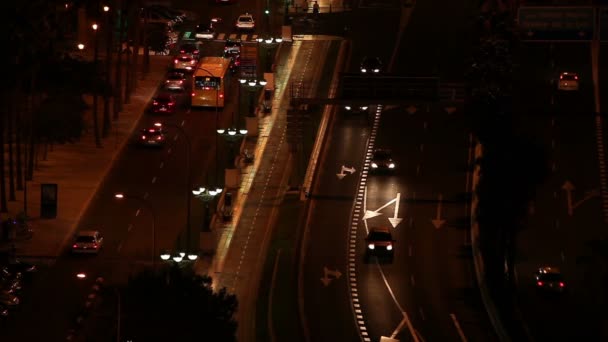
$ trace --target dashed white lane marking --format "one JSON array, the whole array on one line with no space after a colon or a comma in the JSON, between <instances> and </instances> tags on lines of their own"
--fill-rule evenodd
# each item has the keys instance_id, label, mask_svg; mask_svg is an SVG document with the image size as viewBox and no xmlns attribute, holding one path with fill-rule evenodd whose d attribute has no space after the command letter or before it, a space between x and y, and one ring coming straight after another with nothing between
<instances>
[{"instance_id":1,"label":"dashed white lane marking","mask_svg":"<svg viewBox=\"0 0 608 342\"><path fill-rule=\"evenodd\" d=\"M466 342L468 341L455 315L455 314L451 313L450 316L451 317L455 327L462 342Z\"/></svg>"},{"instance_id":2,"label":"dashed white lane marking","mask_svg":"<svg viewBox=\"0 0 608 342\"><path fill-rule=\"evenodd\" d=\"M421 306L419 309L419 312L422 320L425 320L426 319L425 316L424 312Z\"/></svg>"},{"instance_id":3,"label":"dashed white lane marking","mask_svg":"<svg viewBox=\"0 0 608 342\"><path fill-rule=\"evenodd\" d=\"M180 126L184 126L185 124L185 120L182 120L181 124L180 122Z\"/></svg>"},{"instance_id":4,"label":"dashed white lane marking","mask_svg":"<svg viewBox=\"0 0 608 342\"><path fill-rule=\"evenodd\" d=\"M135 214L136 217L139 216L140 212L141 214L141 209L137 209L136 213Z\"/></svg>"},{"instance_id":5,"label":"dashed white lane marking","mask_svg":"<svg viewBox=\"0 0 608 342\"><path fill-rule=\"evenodd\" d=\"M129 224L127 231L129 232L133 229L134 225L132 224L133 223Z\"/></svg>"},{"instance_id":6,"label":"dashed white lane marking","mask_svg":"<svg viewBox=\"0 0 608 342\"><path fill-rule=\"evenodd\" d=\"M596 139L600 171L600 192L602 200L604 221L608 224L608 185L607 181L605 155L603 143L603 124L602 119L600 115L596 115L595 126L596 124Z\"/></svg>"},{"instance_id":7,"label":"dashed white lane marking","mask_svg":"<svg viewBox=\"0 0 608 342\"><path fill-rule=\"evenodd\" d=\"M172 150L171 148L168 148L167 153L170 154Z\"/></svg>"},{"instance_id":8,"label":"dashed white lane marking","mask_svg":"<svg viewBox=\"0 0 608 342\"><path fill-rule=\"evenodd\" d=\"M147 193L146 191L143 196L144 200L145 198L146 200L149 195L148 191Z\"/></svg>"},{"instance_id":9,"label":"dashed white lane marking","mask_svg":"<svg viewBox=\"0 0 608 342\"><path fill-rule=\"evenodd\" d=\"M411 275L410 277L410 281L412 286L415 286L415 280L414 275Z\"/></svg>"},{"instance_id":10,"label":"dashed white lane marking","mask_svg":"<svg viewBox=\"0 0 608 342\"><path fill-rule=\"evenodd\" d=\"M159 166L159 167L161 170L164 166L164 162L161 162Z\"/></svg>"},{"instance_id":11,"label":"dashed white lane marking","mask_svg":"<svg viewBox=\"0 0 608 342\"><path fill-rule=\"evenodd\" d=\"M152 179L152 183L154 184L156 182L157 178L155 175Z\"/></svg>"},{"instance_id":12,"label":"dashed white lane marking","mask_svg":"<svg viewBox=\"0 0 608 342\"><path fill-rule=\"evenodd\" d=\"M176 141L178 140L178 135L175 135L173 140Z\"/></svg>"}]
</instances>

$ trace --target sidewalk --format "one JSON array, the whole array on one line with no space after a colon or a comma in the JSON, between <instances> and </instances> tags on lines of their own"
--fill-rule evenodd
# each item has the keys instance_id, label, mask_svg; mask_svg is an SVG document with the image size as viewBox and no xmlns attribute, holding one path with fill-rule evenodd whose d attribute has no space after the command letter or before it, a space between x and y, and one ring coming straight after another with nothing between
<instances>
[{"instance_id":1,"label":"sidewalk","mask_svg":"<svg viewBox=\"0 0 608 342\"><path fill-rule=\"evenodd\" d=\"M45 258L55 258L61 253L64 245L72 235L78 222L115 159L130 137L132 131L139 120L147 104L156 91L166 72L166 67L170 61L171 56L150 56L150 71L143 80L140 72L137 76L137 87L131 96L130 103L124 105L118 121L112 122L112 133L102 141L103 148L96 148L92 130L87 131L78 143L72 144L56 145L49 149L46 161L40 157L34 170L33 180L27 183L27 212L34 233L30 240L14 241L17 255L22 257ZM57 217L53 219L40 219L40 184L46 183L57 184ZM15 216L24 209L23 191L16 191L16 201L8 202L9 212L1 215L3 219ZM92 125L92 111L90 108L84 116L88 126ZM0 244L0 249L10 247L12 242ZM103 101L99 101L99 113L103 113Z\"/></svg>"}]
</instances>

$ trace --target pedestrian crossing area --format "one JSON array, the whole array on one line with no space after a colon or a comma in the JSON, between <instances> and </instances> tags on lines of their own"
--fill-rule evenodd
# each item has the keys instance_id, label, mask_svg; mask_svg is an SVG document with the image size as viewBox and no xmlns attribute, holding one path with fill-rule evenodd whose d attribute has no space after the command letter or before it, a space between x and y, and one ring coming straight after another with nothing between
<instances>
[{"instance_id":1,"label":"pedestrian crossing area","mask_svg":"<svg viewBox=\"0 0 608 342\"><path fill-rule=\"evenodd\" d=\"M257 42L258 37L259 38L263 38L263 37L257 34L250 34L230 33L218 33L214 41L217 41L224 42L228 40L234 41L249 42Z\"/></svg>"}]
</instances>

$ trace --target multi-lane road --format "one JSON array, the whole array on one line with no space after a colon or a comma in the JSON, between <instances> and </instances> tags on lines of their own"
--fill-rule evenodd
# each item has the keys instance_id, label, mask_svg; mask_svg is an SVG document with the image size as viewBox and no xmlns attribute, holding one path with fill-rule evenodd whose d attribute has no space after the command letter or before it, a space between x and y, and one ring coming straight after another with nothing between
<instances>
[{"instance_id":1,"label":"multi-lane road","mask_svg":"<svg viewBox=\"0 0 608 342\"><path fill-rule=\"evenodd\" d=\"M306 321L313 341L352 340L379 341L382 336L405 341L453 340L490 341L495 339L477 292L470 258L467 254L468 236L466 232L467 207L464 194L467 190L467 174L470 140L461 108L449 108L436 104L417 106L405 104L397 107L370 106L371 121L364 116L348 116L339 108L323 154L322 167L312 197L312 207L308 225L304 277ZM466 56L463 52L469 44L467 23L473 18L474 10L460 6L443 11L434 10L441 4L419 2L414 9L402 38L391 72L419 76L439 76L448 81L462 81ZM399 26L399 6L391 10L359 11L366 22L384 24L370 25L352 35L353 42L348 72L357 72L361 58L367 55L379 56L388 66L393 50L391 44L397 37L394 25ZM389 226L396 241L395 257L392 263L364 262L364 239L368 228L375 225ZM369 175L366 154L376 147L390 148L398 165L395 174L385 176ZM343 166L356 170L341 179L336 176ZM374 211L377 215L364 218L367 211ZM329 279L327 285L319 278Z\"/></svg>"},{"instance_id":2,"label":"multi-lane road","mask_svg":"<svg viewBox=\"0 0 608 342\"><path fill-rule=\"evenodd\" d=\"M601 184L606 182L604 149L605 117L600 123L595 115L591 55L591 46L587 43L523 43L518 60L520 69L516 108L520 118L517 127L544 148L546 162L548 173L547 178L539 185L535 200L531 204L525 228L519 235L517 246L517 269L518 299L524 323L527 327L531 338L538 341L580 339L595 340L599 338L599 312L606 299L600 299L605 292L601 284L605 270L596 267L599 260L593 257L588 243L606 236L606 195L601 189ZM546 265L559 267L565 278L567 293L560 295L544 295L536 290L532 274L537 267ZM578 72L580 80L580 90L571 92L558 91L556 83L559 73L564 71ZM602 73L604 85L606 81L605 68ZM606 103L605 95L602 101Z\"/></svg>"},{"instance_id":3,"label":"multi-lane road","mask_svg":"<svg viewBox=\"0 0 608 342\"><path fill-rule=\"evenodd\" d=\"M178 96L179 109L170 116L144 115L138 124L134 134L158 121L162 122L167 132L167 145L161 149L146 149L131 143L121 151L80 221L77 230L98 230L104 235L104 245L98 256L76 257L66 253L36 277L24 302L0 333L0 339L8 341L61 341L66 339L80 312L96 278L101 277L112 283L124 283L129 274L153 263L161 250L187 250L186 201L192 200L191 245L198 243L197 234L202 224L202 203L186 196L191 190L187 184L188 166L192 174L192 187L204 185L213 180L215 171L216 110L189 109L187 91ZM197 13L207 13L211 16L225 17L225 34L233 34L233 29L230 23L239 15L229 6L216 7L204 4L192 9ZM237 109L237 83L235 79L231 85L231 94L223 110L219 111L219 126L226 127L232 125L233 114ZM218 41L204 43L204 55L220 55L223 50L223 43ZM258 7L254 3L237 5L240 11L256 13ZM226 146L220 142L220 163L224 166ZM126 194L127 198L118 201L113 195L118 192ZM113 333L113 324L109 324L110 329L105 330L108 340ZM76 273L85 273L87 277L84 281L77 278ZM154 244L157 252L152 253ZM111 321L111 317L101 319Z\"/></svg>"}]
</instances>

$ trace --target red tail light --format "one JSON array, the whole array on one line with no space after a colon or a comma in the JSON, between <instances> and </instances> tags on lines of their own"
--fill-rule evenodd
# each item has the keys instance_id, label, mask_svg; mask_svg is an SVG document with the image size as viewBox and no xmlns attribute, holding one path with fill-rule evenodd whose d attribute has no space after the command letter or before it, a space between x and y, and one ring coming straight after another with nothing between
<instances>
[{"instance_id":1,"label":"red tail light","mask_svg":"<svg viewBox=\"0 0 608 342\"><path fill-rule=\"evenodd\" d=\"M162 140L162 136L157 136L156 140Z\"/></svg>"},{"instance_id":2,"label":"red tail light","mask_svg":"<svg viewBox=\"0 0 608 342\"><path fill-rule=\"evenodd\" d=\"M219 98L224 98L224 94L222 92L220 95L219 93Z\"/></svg>"},{"instance_id":3,"label":"red tail light","mask_svg":"<svg viewBox=\"0 0 608 342\"><path fill-rule=\"evenodd\" d=\"M574 79L577 80L578 80L578 76L574 76Z\"/></svg>"},{"instance_id":4,"label":"red tail light","mask_svg":"<svg viewBox=\"0 0 608 342\"><path fill-rule=\"evenodd\" d=\"M185 50L180 50L180 53L185 53Z\"/></svg>"},{"instance_id":5,"label":"red tail light","mask_svg":"<svg viewBox=\"0 0 608 342\"><path fill-rule=\"evenodd\" d=\"M76 248L78 247L77 244L75 244L71 247Z\"/></svg>"},{"instance_id":6,"label":"red tail light","mask_svg":"<svg viewBox=\"0 0 608 342\"><path fill-rule=\"evenodd\" d=\"M153 105L158 105L158 103L155 99L153 102Z\"/></svg>"},{"instance_id":7,"label":"red tail light","mask_svg":"<svg viewBox=\"0 0 608 342\"><path fill-rule=\"evenodd\" d=\"M564 287L566 285L562 282L560 282L559 285L560 287Z\"/></svg>"},{"instance_id":8,"label":"red tail light","mask_svg":"<svg viewBox=\"0 0 608 342\"><path fill-rule=\"evenodd\" d=\"M93 247L95 249L99 248L98 247L98 244L94 244Z\"/></svg>"},{"instance_id":9,"label":"red tail light","mask_svg":"<svg viewBox=\"0 0 608 342\"><path fill-rule=\"evenodd\" d=\"M183 84L183 80L181 80L180 79L179 84Z\"/></svg>"},{"instance_id":10,"label":"red tail light","mask_svg":"<svg viewBox=\"0 0 608 342\"><path fill-rule=\"evenodd\" d=\"M141 137L142 140L145 140L146 138L145 134L144 136L143 134Z\"/></svg>"},{"instance_id":11,"label":"red tail light","mask_svg":"<svg viewBox=\"0 0 608 342\"><path fill-rule=\"evenodd\" d=\"M174 102L170 102L169 101L168 106L173 106L174 104Z\"/></svg>"},{"instance_id":12,"label":"red tail light","mask_svg":"<svg viewBox=\"0 0 608 342\"><path fill-rule=\"evenodd\" d=\"M538 281L537 284L539 286L543 286L544 285L542 281Z\"/></svg>"},{"instance_id":13,"label":"red tail light","mask_svg":"<svg viewBox=\"0 0 608 342\"><path fill-rule=\"evenodd\" d=\"M563 79L563 75L560 75L560 80Z\"/></svg>"},{"instance_id":14,"label":"red tail light","mask_svg":"<svg viewBox=\"0 0 608 342\"><path fill-rule=\"evenodd\" d=\"M195 61L193 60L190 61L191 64L195 64Z\"/></svg>"},{"instance_id":15,"label":"red tail light","mask_svg":"<svg viewBox=\"0 0 608 342\"><path fill-rule=\"evenodd\" d=\"M175 59L174 62L176 65L178 63L178 59Z\"/></svg>"}]
</instances>

